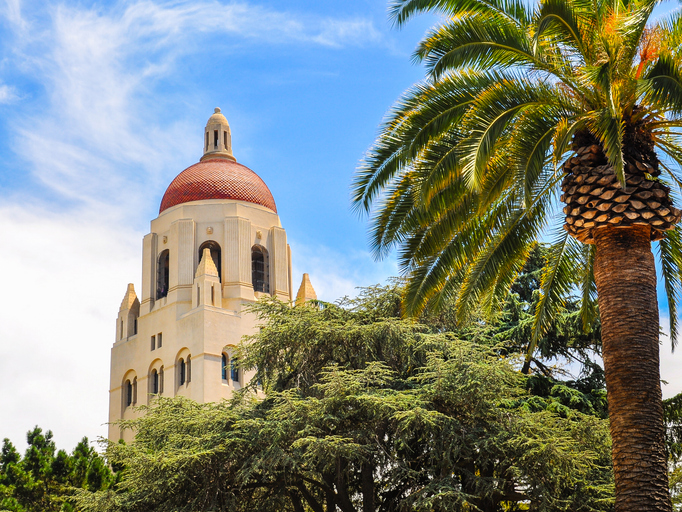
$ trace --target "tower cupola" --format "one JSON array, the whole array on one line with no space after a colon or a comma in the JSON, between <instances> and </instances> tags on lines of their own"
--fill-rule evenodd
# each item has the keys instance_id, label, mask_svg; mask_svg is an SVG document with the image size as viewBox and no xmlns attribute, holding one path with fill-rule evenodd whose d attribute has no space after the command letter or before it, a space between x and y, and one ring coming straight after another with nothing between
<instances>
[{"instance_id":1,"label":"tower cupola","mask_svg":"<svg viewBox=\"0 0 682 512\"><path fill-rule=\"evenodd\" d=\"M220 108L215 108L214 113L209 119L205 127L203 155L200 162L210 158L222 158L234 161L236 160L232 153L231 134L228 121L222 113Z\"/></svg>"}]
</instances>

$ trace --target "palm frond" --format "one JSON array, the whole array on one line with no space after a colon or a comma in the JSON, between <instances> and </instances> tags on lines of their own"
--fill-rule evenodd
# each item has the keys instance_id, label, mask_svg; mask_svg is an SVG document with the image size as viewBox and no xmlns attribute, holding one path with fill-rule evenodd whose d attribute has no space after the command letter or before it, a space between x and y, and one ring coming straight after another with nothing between
<instances>
[{"instance_id":1,"label":"palm frond","mask_svg":"<svg viewBox=\"0 0 682 512\"><path fill-rule=\"evenodd\" d=\"M575 283L575 264L579 260L580 244L564 230L562 229L555 234L555 239L548 249L548 261L543 269L540 287L540 299L536 307L534 314L532 338L525 361L529 362L538 341L549 329L559 308L563 306L568 295Z\"/></svg>"},{"instance_id":2,"label":"palm frond","mask_svg":"<svg viewBox=\"0 0 682 512\"><path fill-rule=\"evenodd\" d=\"M469 265L456 305L457 316L460 322L470 313L477 300L494 286L498 279L506 280L510 286L513 275L521 269L540 231L544 227L551 201L549 195L554 181L552 177L548 182L543 192L537 195L535 201L527 208L516 208L505 222L492 236L489 243L473 256Z\"/></svg>"},{"instance_id":3,"label":"palm frond","mask_svg":"<svg viewBox=\"0 0 682 512\"><path fill-rule=\"evenodd\" d=\"M479 190L483 182L488 161L497 148L496 142L500 139L511 120L531 108L540 108L557 101L557 94L549 87L542 84L534 84L523 78L509 79L487 89L481 93L463 121L462 130L468 132L468 136L461 141L459 146L463 155L461 159L462 171L472 189Z\"/></svg>"},{"instance_id":4,"label":"palm frond","mask_svg":"<svg viewBox=\"0 0 682 512\"><path fill-rule=\"evenodd\" d=\"M580 308L579 313L582 323L584 332L590 332L598 316L597 305L597 291L594 273L594 265L596 253L596 246L593 244L586 244L581 247L581 257L576 266L575 270L577 274L576 278L579 285L580 295Z\"/></svg>"},{"instance_id":5,"label":"palm frond","mask_svg":"<svg viewBox=\"0 0 682 512\"><path fill-rule=\"evenodd\" d=\"M389 16L397 26L401 26L415 15L429 11L434 12L439 12L449 17L454 17L464 12L483 13L493 12L513 20L522 25L530 23L530 16L525 2L517 0L396 0L389 6Z\"/></svg>"},{"instance_id":6,"label":"palm frond","mask_svg":"<svg viewBox=\"0 0 682 512\"><path fill-rule=\"evenodd\" d=\"M576 7L586 13L585 6L578 2L569 3L562 0L543 0L540 5L537 17L534 21L536 29L534 36L534 49L536 53L543 37L550 36L553 43L560 43L565 47L569 46L574 48L573 55L583 59L588 52L589 46L584 39L583 34L586 23L585 16L581 15L580 11L576 11Z\"/></svg>"},{"instance_id":7,"label":"palm frond","mask_svg":"<svg viewBox=\"0 0 682 512\"><path fill-rule=\"evenodd\" d=\"M645 77L648 87L648 93L645 99L649 104L657 104L677 115L682 114L682 67L678 59L674 59L669 55L662 55L653 66L649 70Z\"/></svg>"},{"instance_id":8,"label":"palm frond","mask_svg":"<svg viewBox=\"0 0 682 512\"><path fill-rule=\"evenodd\" d=\"M467 110L481 91L505 77L495 72L469 72L447 74L437 85L422 83L416 85L405 93L389 113L383 123L380 135L359 166L352 184L351 199L355 208L367 212L382 189L403 172L409 171L425 149L431 146L442 138L446 138L442 146L454 149L457 143L456 130ZM441 152L440 167L445 173L450 172L451 162L456 162L457 155L453 151L448 154Z\"/></svg>"},{"instance_id":9,"label":"palm frond","mask_svg":"<svg viewBox=\"0 0 682 512\"><path fill-rule=\"evenodd\" d=\"M426 38L419 44L413 56L418 62L424 62L430 74L437 80L447 71L465 68L482 70L532 64L538 60L534 55L528 33L524 28L497 15L489 13L474 13L461 17L454 18L446 24L427 34Z\"/></svg>"},{"instance_id":10,"label":"palm frond","mask_svg":"<svg viewBox=\"0 0 682 512\"><path fill-rule=\"evenodd\" d=\"M378 258L397 247L400 270L408 278L403 310L410 315L456 302L457 317L461 320L477 305L491 313L499 304L537 239L543 239L558 207L559 167L577 145L597 139L621 184L625 184L623 140L641 129L644 152L650 143L667 156L658 163L665 173L659 179L682 187L679 171L682 159L682 14L673 14L654 25L648 24L658 0L541 0L535 8L519 0L393 0L390 15L399 26L418 13L429 11L445 15L442 23L425 35L414 56L427 66L428 78L407 92L385 120L377 141L361 164L353 185L353 205L367 212L378 209L371 218L372 242ZM580 317L587 332L598 316L597 293L594 277L595 245L583 245L558 229L542 276L540 300L534 314L533 338L535 342L547 331L564 298L573 292L580 294ZM682 288L680 270L682 236L677 229L659 245L665 284L674 317ZM675 340L679 329L676 317L671 329Z\"/></svg>"},{"instance_id":11,"label":"palm frond","mask_svg":"<svg viewBox=\"0 0 682 512\"><path fill-rule=\"evenodd\" d=\"M622 146L624 128L623 125L622 113L614 105L612 108L604 109L594 112L593 115L586 119L586 124L601 143L604 151L613 169L621 184L625 188L624 162ZM616 103L617 99L612 99L612 103Z\"/></svg>"},{"instance_id":12,"label":"palm frond","mask_svg":"<svg viewBox=\"0 0 682 512\"><path fill-rule=\"evenodd\" d=\"M661 271L668 304L670 327L670 337L673 351L677 345L678 335L678 315L677 317L678 305L682 297L682 230L679 225L672 230L667 232L665 237L659 241L659 254L661 266Z\"/></svg>"},{"instance_id":13,"label":"palm frond","mask_svg":"<svg viewBox=\"0 0 682 512\"><path fill-rule=\"evenodd\" d=\"M557 127L561 120L554 108L547 106L527 109L515 119L514 125L510 131L510 141L506 145L510 163L515 167L516 181L522 188L524 192L524 201L527 207L532 201L541 176L544 171L554 172L547 167L551 159L551 143Z\"/></svg>"}]
</instances>

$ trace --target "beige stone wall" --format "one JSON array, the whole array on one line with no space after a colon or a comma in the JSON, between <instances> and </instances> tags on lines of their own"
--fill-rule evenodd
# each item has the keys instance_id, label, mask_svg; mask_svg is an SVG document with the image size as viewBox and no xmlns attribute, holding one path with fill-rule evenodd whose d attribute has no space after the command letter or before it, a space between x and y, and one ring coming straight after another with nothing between
<instances>
[{"instance_id":1,"label":"beige stone wall","mask_svg":"<svg viewBox=\"0 0 682 512\"><path fill-rule=\"evenodd\" d=\"M278 216L267 208L240 201L206 200L182 204L168 209L151 222L151 231L143 240L141 297L132 297L128 288L117 319L116 337L111 356L110 402L109 423L139 415L132 405L148 405L153 398L150 394L152 370L163 370L163 396L186 396L200 402L215 401L229 397L253 376L253 372L242 374L239 382L222 379L221 356L224 351L230 355L243 336L255 333L256 319L243 309L256 298L251 282L251 246L259 245L267 250L270 268L269 275L270 293L291 302L291 275L287 241ZM221 277L219 281L209 275L195 275L200 260L199 249L205 241L218 242L221 250ZM170 256L168 297L156 299L158 256L167 249ZM179 383L179 359L191 359L191 380L183 385ZM126 391L124 384L127 379L137 379L136 403L126 407ZM132 432L122 433L112 423L109 428L109 438L132 440ZM219 288L219 300L212 306L205 286L216 284ZM138 310L137 332L133 333L132 326ZM162 339L162 346L157 348L159 333ZM153 335L155 340L154 351L151 341Z\"/></svg>"}]
</instances>

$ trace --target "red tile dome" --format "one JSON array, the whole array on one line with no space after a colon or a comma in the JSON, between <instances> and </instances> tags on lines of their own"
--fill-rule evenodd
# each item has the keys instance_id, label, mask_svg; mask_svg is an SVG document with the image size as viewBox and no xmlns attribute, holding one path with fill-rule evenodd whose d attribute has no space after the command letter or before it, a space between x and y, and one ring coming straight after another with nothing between
<instances>
[{"instance_id":1,"label":"red tile dome","mask_svg":"<svg viewBox=\"0 0 682 512\"><path fill-rule=\"evenodd\" d=\"M244 201L260 205L277 212L275 201L269 189L262 179L254 172L245 166L225 158L209 158L191 166L180 173L170 184L163 197L160 207L159 213L176 205L194 201L210 199L226 199Z\"/></svg>"}]
</instances>

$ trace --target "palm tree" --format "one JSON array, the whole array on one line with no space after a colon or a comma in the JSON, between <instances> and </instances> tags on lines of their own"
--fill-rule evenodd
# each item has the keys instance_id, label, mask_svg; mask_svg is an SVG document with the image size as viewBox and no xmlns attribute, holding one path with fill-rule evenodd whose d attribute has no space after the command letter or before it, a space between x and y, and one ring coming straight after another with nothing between
<instances>
[{"instance_id":1,"label":"palm tree","mask_svg":"<svg viewBox=\"0 0 682 512\"><path fill-rule=\"evenodd\" d=\"M659 370L659 322L652 241L656 241L670 314L673 347L677 336L676 306L681 294L682 237L676 225L681 215L671 202L671 188L682 185L676 173L682 162L682 64L677 50L682 42L682 18L678 13L654 22L650 20L656 0L542 0L534 7L521 0L394 0L390 13L398 25L428 10L445 15L443 23L424 36L414 57L427 65L428 77L405 94L388 115L379 136L355 176L353 192L355 207L371 214L372 245L378 258L397 246L399 262L408 279L404 310L414 316L427 307L438 308L454 299L460 320L480 303L489 314L496 310L538 240L551 240L550 256L544 269L529 356L568 295L579 292L585 329L600 314L616 483L616 510L670 510Z\"/></svg>"}]
</instances>

